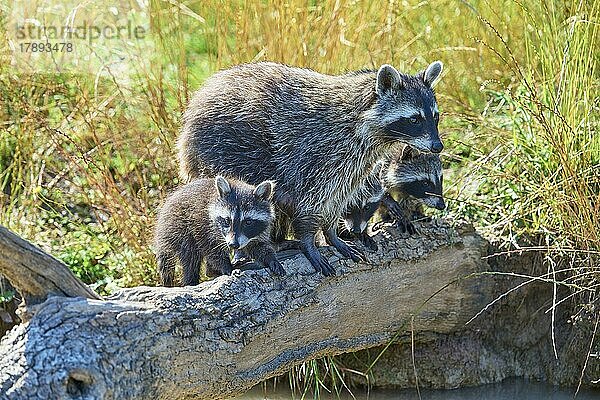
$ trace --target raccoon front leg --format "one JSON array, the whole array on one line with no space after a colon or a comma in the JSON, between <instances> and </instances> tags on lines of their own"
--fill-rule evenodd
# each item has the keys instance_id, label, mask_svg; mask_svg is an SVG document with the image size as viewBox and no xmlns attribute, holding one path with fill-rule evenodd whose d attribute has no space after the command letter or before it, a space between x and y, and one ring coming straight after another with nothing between
<instances>
[{"instance_id":1,"label":"raccoon front leg","mask_svg":"<svg viewBox=\"0 0 600 400\"><path fill-rule=\"evenodd\" d=\"M346 258L351 258L355 262L366 261L365 255L359 250L340 239L337 235L336 229L337 228L333 227L328 229L323 233L328 244L332 245L334 247Z\"/></svg>"},{"instance_id":2,"label":"raccoon front leg","mask_svg":"<svg viewBox=\"0 0 600 400\"><path fill-rule=\"evenodd\" d=\"M382 199L382 203L387 209L392 218L395 219L398 226L402 231L407 233L412 234L416 233L416 228L407 216L405 215L406 211L389 193L386 193Z\"/></svg>"},{"instance_id":3,"label":"raccoon front leg","mask_svg":"<svg viewBox=\"0 0 600 400\"><path fill-rule=\"evenodd\" d=\"M390 215L393 219L397 219L404 218L405 211L399 203L387 192L382 199L382 203L385 207Z\"/></svg>"},{"instance_id":4,"label":"raccoon front leg","mask_svg":"<svg viewBox=\"0 0 600 400\"><path fill-rule=\"evenodd\" d=\"M301 251L309 261L316 271L321 273L326 276L331 276L335 275L335 269L331 265L320 253L315 244L315 238L317 231L318 224L315 220L304 218L297 218L292 223L295 235L299 240Z\"/></svg>"},{"instance_id":5,"label":"raccoon front leg","mask_svg":"<svg viewBox=\"0 0 600 400\"><path fill-rule=\"evenodd\" d=\"M285 271L281 263L277 260L276 255L274 249L270 246L261 242L260 244L249 246L246 249L247 254L255 261L269 268L273 274L280 276L285 275Z\"/></svg>"},{"instance_id":6,"label":"raccoon front leg","mask_svg":"<svg viewBox=\"0 0 600 400\"><path fill-rule=\"evenodd\" d=\"M233 268L231 263L229 254L226 251L216 250L206 255L206 272L207 276L212 277L223 275L231 275Z\"/></svg>"}]
</instances>

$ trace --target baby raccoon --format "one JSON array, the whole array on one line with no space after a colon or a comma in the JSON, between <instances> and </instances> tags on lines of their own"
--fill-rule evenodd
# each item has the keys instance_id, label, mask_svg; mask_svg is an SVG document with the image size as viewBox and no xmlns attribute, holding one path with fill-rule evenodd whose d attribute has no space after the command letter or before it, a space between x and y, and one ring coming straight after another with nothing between
<instances>
[{"instance_id":1,"label":"baby raccoon","mask_svg":"<svg viewBox=\"0 0 600 400\"><path fill-rule=\"evenodd\" d=\"M366 199L359 207L355 206L349 210L344 219L347 230L357 236L366 244L365 239L367 223L379 208L384 220L390 217L396 220L400 229L411 234L416 232L412 221L423 216L422 205L442 210L445 208L442 192L443 177L440 158L438 154L422 153L406 146L400 154L390 160L379 175L380 189L375 185L371 185L371 191L367 192Z\"/></svg>"},{"instance_id":2,"label":"baby raccoon","mask_svg":"<svg viewBox=\"0 0 600 400\"><path fill-rule=\"evenodd\" d=\"M423 210L423 205L441 210L445 209L445 203L443 197L443 176L441 162L439 154L426 153L420 152L407 145L398 156L391 159L384 175L381 176L382 184L387 191L381 202L387 210L390 216L396 220L401 228L411 234L416 232L412 221L425 217Z\"/></svg>"},{"instance_id":3,"label":"baby raccoon","mask_svg":"<svg viewBox=\"0 0 600 400\"><path fill-rule=\"evenodd\" d=\"M367 180L363 188L360 203L352 205L343 218L344 226L347 232L341 234L344 239L349 239L356 238L368 248L372 250L376 251L378 247L375 242L368 234L366 230L368 222L374 215L380 207L382 199L385 195L385 191L381 184L379 176L381 168L376 167L375 171Z\"/></svg>"},{"instance_id":4,"label":"baby raccoon","mask_svg":"<svg viewBox=\"0 0 600 400\"><path fill-rule=\"evenodd\" d=\"M154 242L162 286L173 286L174 280L175 262L179 260L183 270L183 285L197 285L199 281L200 265L204 258L206 265L206 275L215 276L231 273L230 250L244 249L245 254L269 268L274 273L281 276L286 272L276 258L270 239L270 231L275 216L272 198L274 182L266 181L254 187L241 181L217 176L214 180L201 178L184 185L168 197L158 216Z\"/></svg>"}]
</instances>

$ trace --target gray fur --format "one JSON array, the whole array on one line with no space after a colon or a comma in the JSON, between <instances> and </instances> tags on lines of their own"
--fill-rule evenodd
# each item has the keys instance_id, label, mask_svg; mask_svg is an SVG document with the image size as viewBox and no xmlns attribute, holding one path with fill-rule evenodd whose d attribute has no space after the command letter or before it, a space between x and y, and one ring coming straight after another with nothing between
<instances>
[{"instance_id":1,"label":"gray fur","mask_svg":"<svg viewBox=\"0 0 600 400\"><path fill-rule=\"evenodd\" d=\"M407 143L426 151L441 149L436 125L433 121L432 110L437 107L432 89L425 84L422 72L416 76L400 74L392 66L384 66L382 71L361 71L338 76L324 75L308 69L296 68L274 63L257 63L237 66L220 72L209 78L192 99L184 115L182 131L178 141L181 177L185 180L201 176L213 176L220 173L239 176L246 181L255 184L270 178L278 182L274 197L281 215L286 214L296 236L303 244L303 250L316 269L331 275L333 270L314 248L314 235L319 228L326 230L335 226L338 219L359 193L359 188L371 171L376 161L394 152L399 143ZM422 129L412 136L388 130L389 124L401 117L407 118L416 111L428 115Z\"/></svg>"},{"instance_id":2,"label":"gray fur","mask_svg":"<svg viewBox=\"0 0 600 400\"><path fill-rule=\"evenodd\" d=\"M274 216L274 209L270 196L264 196L273 186L272 182L263 183L259 194L255 194L256 188L243 182L218 176L214 179L196 179L178 189L168 197L159 212L155 230L154 245L162 286L173 286L175 265L178 260L183 268L183 285L197 285L199 281L200 266L203 259L206 263L206 272L208 276L214 276L231 273L232 268L228 243L235 233L231 223L231 229L224 230L219 219L233 218L236 212L243 217L261 215L267 226L255 236L244 239L244 251L257 261L268 266L277 273L282 273L281 265L276 261L270 238L270 232ZM236 238L238 244L242 239Z\"/></svg>"}]
</instances>

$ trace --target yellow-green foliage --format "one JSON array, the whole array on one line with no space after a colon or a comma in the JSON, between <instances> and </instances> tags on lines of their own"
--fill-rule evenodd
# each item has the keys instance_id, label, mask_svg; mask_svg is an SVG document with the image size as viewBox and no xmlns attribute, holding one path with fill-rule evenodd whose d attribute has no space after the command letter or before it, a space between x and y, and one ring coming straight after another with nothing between
<instances>
[{"instance_id":1,"label":"yellow-green foliage","mask_svg":"<svg viewBox=\"0 0 600 400\"><path fill-rule=\"evenodd\" d=\"M600 166L598 49L599 1L385 1L240 1L203 0L179 1L150 1L150 38L156 51L132 55L146 62L134 65L127 81L105 75L100 79L88 74L22 74L3 63L0 72L2 131L0 141L0 185L3 189L0 205L0 222L40 244L78 269L78 263L91 266L80 275L92 282L104 282L108 287L154 282L154 261L148 245L155 211L165 193L177 184L174 146L181 114L192 92L213 71L247 61L272 60L334 73L391 63L404 72L415 73L437 58L445 63L444 77L436 89L442 113L442 132L446 146L447 190L451 212L472 218L476 224L512 244L526 237L554 248L593 252L600 250ZM7 61L8 42L4 43L3 59Z\"/></svg>"},{"instance_id":2,"label":"yellow-green foliage","mask_svg":"<svg viewBox=\"0 0 600 400\"><path fill-rule=\"evenodd\" d=\"M150 41L155 51L130 49L133 63L126 75L57 72L30 74L11 68L8 38L0 46L0 221L68 263L76 274L99 290L109 292L120 286L156 283L155 264L149 244L155 212L165 194L177 184L174 146L181 114L193 90L215 70L244 62L272 60L334 74L389 63L406 72L415 73L437 58L445 63L444 77L436 89L442 115L446 193L451 213L472 219L479 228L501 239L507 248L530 245L543 250L554 260L572 260L568 275L554 277L579 287L588 305L596 301L600 244L600 143L599 50L600 2L591 0L421 1L219 0L149 1ZM308 395L310 384L316 398L326 380L339 390L344 387L344 375L331 358L302 365L291 376L291 386ZM8 5L0 5L0 26L7 26ZM95 12L102 9L102 2L92 2Z\"/></svg>"}]
</instances>

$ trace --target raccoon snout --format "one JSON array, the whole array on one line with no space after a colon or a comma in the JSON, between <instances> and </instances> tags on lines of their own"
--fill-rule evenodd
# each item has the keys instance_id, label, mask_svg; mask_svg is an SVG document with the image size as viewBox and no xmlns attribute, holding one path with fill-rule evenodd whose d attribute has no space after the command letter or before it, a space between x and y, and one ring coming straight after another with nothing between
<instances>
[{"instance_id":1,"label":"raccoon snout","mask_svg":"<svg viewBox=\"0 0 600 400\"><path fill-rule=\"evenodd\" d=\"M359 234L365 231L367 227L367 223L366 221L362 221L360 224L359 231L355 233Z\"/></svg>"},{"instance_id":2,"label":"raccoon snout","mask_svg":"<svg viewBox=\"0 0 600 400\"><path fill-rule=\"evenodd\" d=\"M241 244L239 238L235 233L230 231L225 237L225 241L227 245L230 249L236 250L241 248Z\"/></svg>"},{"instance_id":3,"label":"raccoon snout","mask_svg":"<svg viewBox=\"0 0 600 400\"><path fill-rule=\"evenodd\" d=\"M244 248L249 243L250 239L241 233L240 235L231 236L227 238L227 244L231 249L235 250L239 250Z\"/></svg>"},{"instance_id":4,"label":"raccoon snout","mask_svg":"<svg viewBox=\"0 0 600 400\"><path fill-rule=\"evenodd\" d=\"M444 147L441 141L435 141L437 142L433 142L430 147L431 152L436 153L440 153L443 149Z\"/></svg>"},{"instance_id":5,"label":"raccoon snout","mask_svg":"<svg viewBox=\"0 0 600 400\"><path fill-rule=\"evenodd\" d=\"M434 207L439 210L444 210L446 207L445 203L443 199L443 198L440 197L436 199L434 203Z\"/></svg>"},{"instance_id":6,"label":"raccoon snout","mask_svg":"<svg viewBox=\"0 0 600 400\"><path fill-rule=\"evenodd\" d=\"M230 248L235 250L240 249L240 245L239 241L235 240L231 241L228 241L227 244Z\"/></svg>"}]
</instances>

